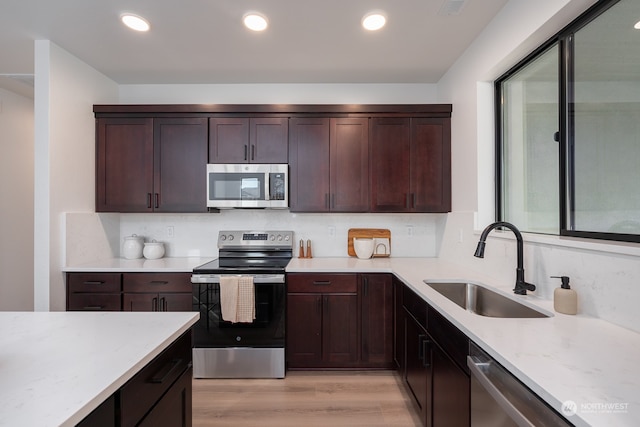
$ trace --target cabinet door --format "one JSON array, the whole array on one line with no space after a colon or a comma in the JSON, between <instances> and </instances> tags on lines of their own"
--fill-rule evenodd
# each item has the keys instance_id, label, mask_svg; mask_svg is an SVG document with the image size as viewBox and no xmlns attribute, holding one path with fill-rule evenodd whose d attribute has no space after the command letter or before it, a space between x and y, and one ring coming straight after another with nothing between
<instances>
[{"instance_id":1,"label":"cabinet door","mask_svg":"<svg viewBox=\"0 0 640 427\"><path fill-rule=\"evenodd\" d=\"M411 127L409 118L372 118L370 138L371 150L371 212L410 212L410 161Z\"/></svg>"},{"instance_id":2,"label":"cabinet door","mask_svg":"<svg viewBox=\"0 0 640 427\"><path fill-rule=\"evenodd\" d=\"M431 345L431 377L433 394L432 401L432 426L454 427L470 425L470 379L442 349L437 345Z\"/></svg>"},{"instance_id":3,"label":"cabinet door","mask_svg":"<svg viewBox=\"0 0 640 427\"><path fill-rule=\"evenodd\" d=\"M369 208L369 169L368 118L335 118L331 120L330 143L330 210L336 212L367 212Z\"/></svg>"},{"instance_id":4,"label":"cabinet door","mask_svg":"<svg viewBox=\"0 0 640 427\"><path fill-rule=\"evenodd\" d=\"M330 119L318 118L291 118L290 123L290 142L289 147L290 177L290 211L295 212L329 212L329 177L330 159L329 155L330 145Z\"/></svg>"},{"instance_id":5,"label":"cabinet door","mask_svg":"<svg viewBox=\"0 0 640 427\"><path fill-rule=\"evenodd\" d=\"M351 295L335 294L325 294L323 297L323 316L322 335L323 359L326 364L333 365L337 367L345 367L356 364L359 358L358 349L359 348L357 298L356 294Z\"/></svg>"},{"instance_id":6,"label":"cabinet door","mask_svg":"<svg viewBox=\"0 0 640 427\"><path fill-rule=\"evenodd\" d=\"M286 351L287 365L290 368L296 368L317 367L321 365L322 359L322 294L288 294L287 299Z\"/></svg>"},{"instance_id":7,"label":"cabinet door","mask_svg":"<svg viewBox=\"0 0 640 427\"><path fill-rule=\"evenodd\" d=\"M209 163L247 163L249 160L249 118L209 118Z\"/></svg>"},{"instance_id":8,"label":"cabinet door","mask_svg":"<svg viewBox=\"0 0 640 427\"><path fill-rule=\"evenodd\" d=\"M169 293L167 294L160 294L158 303L159 311L193 311L192 306L193 296L192 298L192 293Z\"/></svg>"},{"instance_id":9,"label":"cabinet door","mask_svg":"<svg viewBox=\"0 0 640 427\"><path fill-rule=\"evenodd\" d=\"M97 122L96 148L97 152L96 177L96 212L151 212L153 208L152 200L153 196L153 120L144 118L99 118Z\"/></svg>"},{"instance_id":10,"label":"cabinet door","mask_svg":"<svg viewBox=\"0 0 640 427\"><path fill-rule=\"evenodd\" d=\"M161 118L154 120L154 194L153 206L155 212L206 212L206 172L208 141L208 129L207 118Z\"/></svg>"},{"instance_id":11,"label":"cabinet door","mask_svg":"<svg viewBox=\"0 0 640 427\"><path fill-rule=\"evenodd\" d=\"M361 309L362 317L361 328L362 332L361 349L361 357L362 365L368 367L389 368L393 367L393 315L394 311L393 302L393 287L391 275L383 274L366 274L361 276Z\"/></svg>"},{"instance_id":12,"label":"cabinet door","mask_svg":"<svg viewBox=\"0 0 640 427\"><path fill-rule=\"evenodd\" d=\"M145 417L138 425L138 427L177 426L192 426L192 370L191 368L186 371L180 377L162 397Z\"/></svg>"},{"instance_id":13,"label":"cabinet door","mask_svg":"<svg viewBox=\"0 0 640 427\"><path fill-rule=\"evenodd\" d=\"M425 366L425 353L429 353L428 344L428 336L423 328L409 315L407 315L405 324L407 341L406 342L406 361L405 380L420 410L421 418L427 426L427 417L430 412L428 407L431 395L428 385L428 366Z\"/></svg>"},{"instance_id":14,"label":"cabinet door","mask_svg":"<svg viewBox=\"0 0 640 427\"><path fill-rule=\"evenodd\" d=\"M288 118L268 118L250 118L250 127L249 161L253 163L276 163L284 164L288 163Z\"/></svg>"},{"instance_id":15,"label":"cabinet door","mask_svg":"<svg viewBox=\"0 0 640 427\"><path fill-rule=\"evenodd\" d=\"M420 118L413 118L411 128L412 136L411 167L411 210L418 212L451 212L451 174L450 121L442 119Z\"/></svg>"},{"instance_id":16,"label":"cabinet door","mask_svg":"<svg viewBox=\"0 0 640 427\"><path fill-rule=\"evenodd\" d=\"M154 293L123 293L123 311L149 312L152 311L160 311L159 299L159 295Z\"/></svg>"},{"instance_id":17,"label":"cabinet door","mask_svg":"<svg viewBox=\"0 0 640 427\"><path fill-rule=\"evenodd\" d=\"M403 283L394 277L393 278L394 302L394 359L396 367L401 376L404 376L405 364L405 344L406 340L405 331L405 312L403 308Z\"/></svg>"}]
</instances>

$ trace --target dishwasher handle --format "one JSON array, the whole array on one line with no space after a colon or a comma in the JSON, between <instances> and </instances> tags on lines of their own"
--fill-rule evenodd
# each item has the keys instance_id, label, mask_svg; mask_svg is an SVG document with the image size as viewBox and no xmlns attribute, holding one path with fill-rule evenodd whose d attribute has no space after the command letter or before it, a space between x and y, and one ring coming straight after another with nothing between
<instances>
[{"instance_id":1,"label":"dishwasher handle","mask_svg":"<svg viewBox=\"0 0 640 427\"><path fill-rule=\"evenodd\" d=\"M480 384L492 397L496 402L509 416L519 427L535 427L535 425L528 420L500 391L490 380L479 367L479 365L487 365L492 362L475 362L471 356L467 356L467 364L472 375L477 379Z\"/></svg>"}]
</instances>

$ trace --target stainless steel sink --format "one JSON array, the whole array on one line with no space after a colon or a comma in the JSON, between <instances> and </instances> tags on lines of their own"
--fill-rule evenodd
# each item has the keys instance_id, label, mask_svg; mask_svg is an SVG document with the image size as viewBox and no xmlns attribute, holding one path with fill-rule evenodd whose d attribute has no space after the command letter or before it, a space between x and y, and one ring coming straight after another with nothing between
<instances>
[{"instance_id":1,"label":"stainless steel sink","mask_svg":"<svg viewBox=\"0 0 640 427\"><path fill-rule=\"evenodd\" d=\"M509 298L483 286L474 283L462 282L438 282L424 280L426 284L444 296L464 309L481 316L501 318L546 318L551 316L548 314Z\"/></svg>"}]
</instances>

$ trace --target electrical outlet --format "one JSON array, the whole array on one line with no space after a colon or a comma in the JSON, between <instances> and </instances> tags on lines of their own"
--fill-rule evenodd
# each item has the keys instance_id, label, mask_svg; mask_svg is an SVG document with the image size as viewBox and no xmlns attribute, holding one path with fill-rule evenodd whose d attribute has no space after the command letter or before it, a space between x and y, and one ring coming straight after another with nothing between
<instances>
[{"instance_id":1,"label":"electrical outlet","mask_svg":"<svg viewBox=\"0 0 640 427\"><path fill-rule=\"evenodd\" d=\"M407 236L412 237L414 234L414 227L412 225L408 225L407 228Z\"/></svg>"},{"instance_id":2,"label":"electrical outlet","mask_svg":"<svg viewBox=\"0 0 640 427\"><path fill-rule=\"evenodd\" d=\"M335 226L329 226L328 228L328 232L330 237L335 237L336 233L336 229Z\"/></svg>"},{"instance_id":3,"label":"electrical outlet","mask_svg":"<svg viewBox=\"0 0 640 427\"><path fill-rule=\"evenodd\" d=\"M173 238L174 236L174 226L167 226L166 229L166 234L168 238Z\"/></svg>"}]
</instances>

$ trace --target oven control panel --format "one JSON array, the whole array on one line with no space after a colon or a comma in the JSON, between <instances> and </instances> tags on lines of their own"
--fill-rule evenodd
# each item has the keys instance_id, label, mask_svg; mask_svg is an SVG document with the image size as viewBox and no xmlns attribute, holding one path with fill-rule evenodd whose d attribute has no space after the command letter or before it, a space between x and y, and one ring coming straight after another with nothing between
<instances>
[{"instance_id":1,"label":"oven control panel","mask_svg":"<svg viewBox=\"0 0 640 427\"><path fill-rule=\"evenodd\" d=\"M238 246L249 247L293 247L293 231L249 231L235 230L233 231L220 231L218 237L218 248Z\"/></svg>"}]
</instances>

